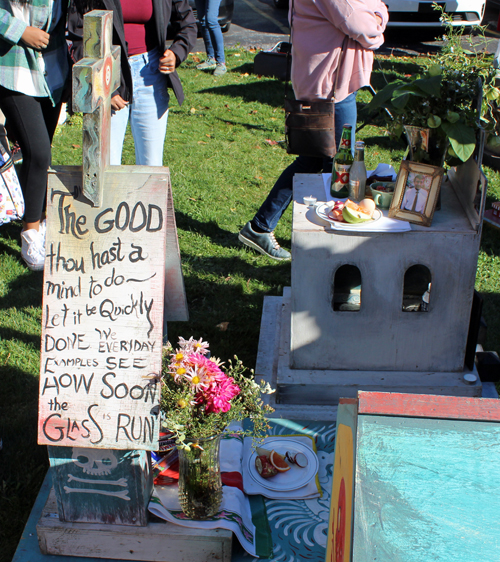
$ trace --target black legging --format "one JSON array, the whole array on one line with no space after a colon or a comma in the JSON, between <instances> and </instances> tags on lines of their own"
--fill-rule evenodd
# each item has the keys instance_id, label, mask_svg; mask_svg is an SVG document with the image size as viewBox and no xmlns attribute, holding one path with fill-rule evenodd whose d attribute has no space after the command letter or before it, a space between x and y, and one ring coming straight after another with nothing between
<instances>
[{"instance_id":1,"label":"black legging","mask_svg":"<svg viewBox=\"0 0 500 562\"><path fill-rule=\"evenodd\" d=\"M44 211L47 185L47 171L51 163L51 142L57 125L61 107L61 102L54 107L49 98L36 98L21 93L8 90L0 86L0 108L5 115L11 140L16 140L19 144L24 158L19 177L25 200L25 212L23 220L29 223L39 221Z\"/></svg>"}]
</instances>

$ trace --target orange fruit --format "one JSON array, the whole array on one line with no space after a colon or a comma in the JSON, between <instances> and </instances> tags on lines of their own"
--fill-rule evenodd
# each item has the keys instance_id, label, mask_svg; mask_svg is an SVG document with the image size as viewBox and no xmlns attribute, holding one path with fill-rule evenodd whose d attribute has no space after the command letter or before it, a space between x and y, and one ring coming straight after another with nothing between
<instances>
[{"instance_id":1,"label":"orange fruit","mask_svg":"<svg viewBox=\"0 0 500 562\"><path fill-rule=\"evenodd\" d=\"M270 461L273 466L280 472L285 472L289 470L291 468L285 460L285 456L281 455L274 450L273 450L270 455Z\"/></svg>"}]
</instances>

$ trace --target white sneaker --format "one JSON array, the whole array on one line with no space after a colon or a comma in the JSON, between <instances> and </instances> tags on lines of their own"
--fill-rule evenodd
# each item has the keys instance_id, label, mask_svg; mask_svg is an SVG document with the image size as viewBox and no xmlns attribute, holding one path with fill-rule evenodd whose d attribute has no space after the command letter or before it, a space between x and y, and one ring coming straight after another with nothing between
<instances>
[{"instance_id":1,"label":"white sneaker","mask_svg":"<svg viewBox=\"0 0 500 562\"><path fill-rule=\"evenodd\" d=\"M39 225L39 229L38 231L41 237L42 237L43 244L45 247L46 233L47 228L46 223L46 219L42 220L44 221L40 221Z\"/></svg>"},{"instance_id":2,"label":"white sneaker","mask_svg":"<svg viewBox=\"0 0 500 562\"><path fill-rule=\"evenodd\" d=\"M21 233L22 244L21 255L30 270L35 271L41 271L44 269L45 253L45 239L44 232L42 233L34 229L29 229Z\"/></svg>"}]
</instances>

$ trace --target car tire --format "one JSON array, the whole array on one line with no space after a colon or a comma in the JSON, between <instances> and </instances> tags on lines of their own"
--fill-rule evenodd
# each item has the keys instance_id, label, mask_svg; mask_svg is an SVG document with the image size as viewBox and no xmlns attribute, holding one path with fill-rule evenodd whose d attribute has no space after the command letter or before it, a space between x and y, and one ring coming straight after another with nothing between
<instances>
[{"instance_id":1,"label":"car tire","mask_svg":"<svg viewBox=\"0 0 500 562\"><path fill-rule=\"evenodd\" d=\"M229 22L222 26L221 25L221 29L222 33L227 33L229 31L231 24L231 22Z\"/></svg>"},{"instance_id":2,"label":"car tire","mask_svg":"<svg viewBox=\"0 0 500 562\"><path fill-rule=\"evenodd\" d=\"M289 7L289 0L273 0L274 7L280 9L284 9Z\"/></svg>"}]
</instances>

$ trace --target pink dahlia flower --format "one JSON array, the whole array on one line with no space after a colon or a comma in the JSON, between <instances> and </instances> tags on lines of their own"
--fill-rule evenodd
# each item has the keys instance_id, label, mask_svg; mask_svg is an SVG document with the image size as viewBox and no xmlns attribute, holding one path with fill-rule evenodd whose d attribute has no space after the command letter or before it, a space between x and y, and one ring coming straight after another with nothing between
<instances>
[{"instance_id":1,"label":"pink dahlia flower","mask_svg":"<svg viewBox=\"0 0 500 562\"><path fill-rule=\"evenodd\" d=\"M231 406L230 401L240 393L240 388L236 385L232 379L222 373L216 376L216 380L210 384L207 388L197 393L195 399L198 404L205 404L205 413L217 413L230 411Z\"/></svg>"},{"instance_id":2,"label":"pink dahlia flower","mask_svg":"<svg viewBox=\"0 0 500 562\"><path fill-rule=\"evenodd\" d=\"M199 353L194 353L189 356L189 362L193 365L197 367L198 373L204 376L204 383L208 378L209 382L220 375L225 376L223 372L215 362L210 359Z\"/></svg>"}]
</instances>

